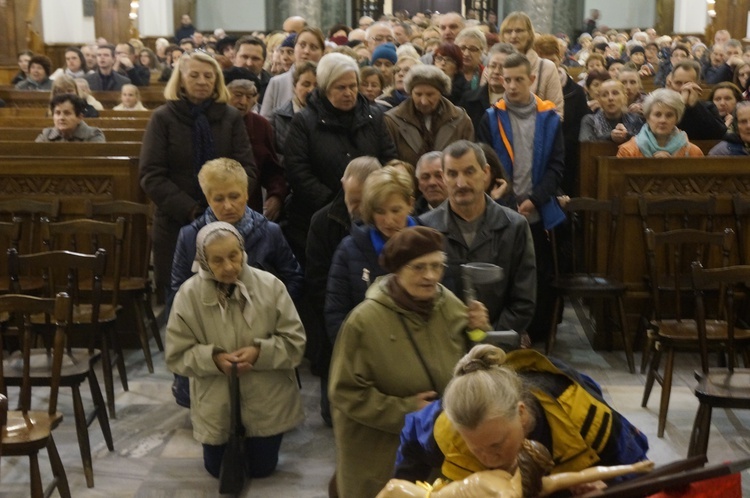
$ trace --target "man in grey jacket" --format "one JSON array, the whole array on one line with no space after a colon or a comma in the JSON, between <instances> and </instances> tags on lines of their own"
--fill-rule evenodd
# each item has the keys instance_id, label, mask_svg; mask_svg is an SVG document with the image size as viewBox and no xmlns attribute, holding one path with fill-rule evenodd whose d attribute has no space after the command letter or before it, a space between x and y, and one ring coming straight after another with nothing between
<instances>
[{"instance_id":1,"label":"man in grey jacket","mask_svg":"<svg viewBox=\"0 0 750 498\"><path fill-rule=\"evenodd\" d=\"M514 330L523 334L534 316L536 297L536 271L535 254L530 229L525 217L514 211L499 205L486 195L484 191L490 176L490 168L480 147L466 139L455 142L444 150L442 159L443 175L448 192L448 200L420 218L422 224L437 229L445 235L448 264L443 283L459 297L463 297L463 286L461 276L461 264L472 262L494 263L503 269L503 278L495 284L477 286L477 299L487 306L493 328L497 330Z\"/></svg>"}]
</instances>

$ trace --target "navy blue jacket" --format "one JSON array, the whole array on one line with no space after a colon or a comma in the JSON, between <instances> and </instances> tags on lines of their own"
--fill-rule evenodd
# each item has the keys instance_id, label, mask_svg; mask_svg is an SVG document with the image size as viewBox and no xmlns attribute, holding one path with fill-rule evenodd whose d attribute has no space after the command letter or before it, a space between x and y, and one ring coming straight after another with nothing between
<instances>
[{"instance_id":1,"label":"navy blue jacket","mask_svg":"<svg viewBox=\"0 0 750 498\"><path fill-rule=\"evenodd\" d=\"M246 208L244 218L234 225L240 232L245 241L245 250L248 257L247 261L250 266L272 273L284 283L291 297L296 301L302 296L304 276L300 266L282 234L281 228L250 208ZM182 284L193 275L192 266L196 252L196 239L198 231L207 224L216 220L210 206L204 214L180 230L172 267L170 292L173 296Z\"/></svg>"}]
</instances>

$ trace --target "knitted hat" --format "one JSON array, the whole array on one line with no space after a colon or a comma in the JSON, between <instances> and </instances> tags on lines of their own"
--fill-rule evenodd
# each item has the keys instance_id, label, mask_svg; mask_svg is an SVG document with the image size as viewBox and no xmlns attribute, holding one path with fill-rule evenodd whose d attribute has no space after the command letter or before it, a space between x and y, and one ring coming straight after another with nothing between
<instances>
[{"instance_id":1,"label":"knitted hat","mask_svg":"<svg viewBox=\"0 0 750 498\"><path fill-rule=\"evenodd\" d=\"M281 44L280 47L285 48L294 48L296 42L297 34L295 33L290 33L284 40Z\"/></svg>"},{"instance_id":2,"label":"knitted hat","mask_svg":"<svg viewBox=\"0 0 750 498\"><path fill-rule=\"evenodd\" d=\"M631 56L635 53L640 53L638 52L645 54L645 48L639 45L636 45L631 48L629 53Z\"/></svg>"},{"instance_id":3,"label":"knitted hat","mask_svg":"<svg viewBox=\"0 0 750 498\"><path fill-rule=\"evenodd\" d=\"M444 250L443 241L444 237L441 233L434 229L422 226L406 227L398 232L388 240L383 249L379 258L379 263L384 269L390 273L394 273L413 260L417 258L433 252Z\"/></svg>"},{"instance_id":4,"label":"knitted hat","mask_svg":"<svg viewBox=\"0 0 750 498\"><path fill-rule=\"evenodd\" d=\"M413 66L409 71L404 81L406 93L410 95L413 88L421 84L426 84L434 87L440 91L445 96L450 95L451 91L451 80L443 71L435 66L426 64Z\"/></svg>"},{"instance_id":5,"label":"knitted hat","mask_svg":"<svg viewBox=\"0 0 750 498\"><path fill-rule=\"evenodd\" d=\"M379 59L384 59L389 61L395 65L398 60L396 48L394 44L390 43L384 43L375 48L372 54L371 60L373 63Z\"/></svg>"}]
</instances>

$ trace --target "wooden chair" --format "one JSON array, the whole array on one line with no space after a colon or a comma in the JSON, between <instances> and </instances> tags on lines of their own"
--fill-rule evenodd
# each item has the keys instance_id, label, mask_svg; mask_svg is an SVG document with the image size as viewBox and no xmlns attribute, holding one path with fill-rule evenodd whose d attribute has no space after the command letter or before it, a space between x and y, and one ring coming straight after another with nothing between
<instances>
[{"instance_id":1,"label":"wooden chair","mask_svg":"<svg viewBox=\"0 0 750 498\"><path fill-rule=\"evenodd\" d=\"M688 456L705 455L707 451L712 413L713 408L750 409L750 369L735 368L736 352L744 348L745 365L747 368L747 344L742 344L742 339L747 337L747 331L736 328L737 320L741 307L737 305L737 297L741 296L745 298L743 305L747 306L748 289L747 285L750 280L750 266L746 265L715 269L704 269L700 262L695 262L692 269L692 276L696 299L696 320L699 334L698 339L701 358L701 370L695 374L698 384L695 389L695 394L699 401L699 405L689 443ZM718 285L722 290L720 302L723 319L719 322L726 331L725 339L727 363L727 368L708 368L708 353L711 340L711 328L716 327L716 321L707 319L705 289L716 289Z\"/></svg>"},{"instance_id":2,"label":"wooden chair","mask_svg":"<svg viewBox=\"0 0 750 498\"><path fill-rule=\"evenodd\" d=\"M658 232L664 232L676 229L687 229L691 228L709 232L713 231L713 223L716 212L716 200L714 196L691 196L655 197L639 196L638 207L643 233L648 229ZM653 317L653 310L647 306L641 316L635 338L636 343L643 343L642 352L642 358L640 370L641 374L646 373L650 352L653 348L653 337L647 334L648 324ZM691 286L689 272L684 272L683 277L682 287L688 290ZM645 275L646 283L650 288L649 276Z\"/></svg>"},{"instance_id":3,"label":"wooden chair","mask_svg":"<svg viewBox=\"0 0 750 498\"><path fill-rule=\"evenodd\" d=\"M655 318L650 324L654 339L649 367L641 406L646 407L654 382L658 382L662 387L657 433L658 437L662 437L664 432L671 390L675 351L698 348L699 336L697 326L692 313L685 312L693 308L683 303L692 296L692 283L684 286L685 276L691 277L687 259L708 261L712 248L720 252L720 266L727 266L734 234L729 228L719 234L691 229L681 229L662 233L646 230L647 250L647 262L650 275L652 306ZM709 327L709 339L713 345L726 342L726 327L712 323ZM666 358L663 375L659 374L659 366L662 353ZM742 336L742 341L750 341L750 331Z\"/></svg>"},{"instance_id":4,"label":"wooden chair","mask_svg":"<svg viewBox=\"0 0 750 498\"><path fill-rule=\"evenodd\" d=\"M7 248L18 248L18 244L20 239L21 227L21 218L13 218L12 222L0 222L0 244L5 243ZM10 278L6 271L0 274L0 294L7 293L10 286Z\"/></svg>"},{"instance_id":5,"label":"wooden chair","mask_svg":"<svg viewBox=\"0 0 750 498\"><path fill-rule=\"evenodd\" d=\"M51 299L14 295L0 295L0 312L12 314L23 338L22 345L22 380L19 392L18 410L8 412L6 425L0 434L0 452L4 456L28 456L30 464L30 497L35 498L50 496L55 487L63 498L71 496L65 471L51 432L59 425L63 417L57 410L57 403L65 336L65 328L70 317L70 298L62 293ZM55 330L50 362L51 378L48 403L46 411L32 411L31 406L32 395L31 364L31 315L42 314L51 318L55 326ZM43 489L38 460L38 451L47 448L54 478L47 488ZM0 369L0 391L7 397L8 393L2 369ZM2 351L2 334L0 334L0 351Z\"/></svg>"},{"instance_id":6,"label":"wooden chair","mask_svg":"<svg viewBox=\"0 0 750 498\"><path fill-rule=\"evenodd\" d=\"M125 235L123 243L123 250L122 272L120 280L120 295L123 300L122 305L131 308L135 317L140 341L149 372L154 373L148 334L149 329L160 352L164 350L158 324L151 305L152 295L152 283L149 277L149 264L151 249L150 224L151 218L151 205L127 201L115 201L103 203L94 203L86 201L86 217L113 222L120 217L125 219ZM103 285L106 291L111 285L106 277Z\"/></svg>"},{"instance_id":7,"label":"wooden chair","mask_svg":"<svg viewBox=\"0 0 750 498\"><path fill-rule=\"evenodd\" d=\"M60 374L60 386L71 387L77 436L87 487L94 487L93 469L88 429L94 420L98 421L109 451L114 451L113 443L106 406L93 366L102 358L102 353L93 347L96 337L92 337L87 348L71 348L72 337L68 335L67 347L64 353L65 364ZM88 255L69 252L45 253L27 256L19 256L12 248L9 252L9 267L12 271L12 278L23 264L33 264L37 262L45 275L51 278L64 272L70 295L77 296L78 292L75 282L83 271L91 273L93 284L90 305L83 305L79 302L70 302L74 305L68 332L73 332L79 319L88 312L91 316L100 315L102 294L101 283L106 263L106 254L101 250L95 255ZM49 349L32 349L32 357L39 366L31 371L31 383L36 386L49 386L52 378L48 360L50 353ZM7 385L18 385L22 377L19 362L9 361L3 366ZM90 413L85 412L79 386L88 381L94 406ZM35 330L44 332L48 325L35 318Z\"/></svg>"},{"instance_id":8,"label":"wooden chair","mask_svg":"<svg viewBox=\"0 0 750 498\"><path fill-rule=\"evenodd\" d=\"M104 274L111 277L111 287L107 293L107 301L102 297L99 312L95 318L92 312L92 305L80 306L80 313L74 314L74 323L76 327L95 329L94 338L98 337L101 341L101 349L106 395L110 418L116 418L112 369L116 365L123 389L128 392L128 385L124 357L115 326L119 309L119 284L121 275L123 244L125 225L124 219L120 218L116 222L111 223L86 219L80 219L54 223L46 221L42 222L42 237L44 244L49 251L61 250L66 247L71 251L93 254L103 249L113 255L107 258L110 266ZM77 304L82 292L89 294L96 282L93 278L90 285L83 281L77 282L76 293L72 295ZM93 350L97 344L91 343L88 349ZM114 358L110 352L110 344L114 351Z\"/></svg>"},{"instance_id":9,"label":"wooden chair","mask_svg":"<svg viewBox=\"0 0 750 498\"><path fill-rule=\"evenodd\" d=\"M60 211L60 203L58 199L47 202L19 198L11 200L0 201L0 221L12 222L19 221L21 225L15 241L10 239L8 247L14 247L21 253L30 253L42 251L42 244L40 234L42 219L56 220ZM27 294L40 290L44 284L38 275L23 275L23 284ZM4 267L6 262L2 261L3 270L0 279L0 294L9 292L9 278L4 278L7 274Z\"/></svg>"},{"instance_id":10,"label":"wooden chair","mask_svg":"<svg viewBox=\"0 0 750 498\"><path fill-rule=\"evenodd\" d=\"M598 200L587 198L572 198L564 209L571 218L570 250L565 253L570 255L570 273L561 274L558 261L557 240L552 230L552 238L555 275L552 287L557 293L553 317L558 317L564 302L564 297L604 299L611 304L610 322L615 324L620 331L630 372L634 373L635 369L632 348L628 334L623 299L626 289L623 283L611 277L611 272L617 233L617 224L620 212L620 199L608 200ZM608 230L607 258L603 271L598 271L597 234L602 230ZM549 355L555 343L557 327L557 320L553 318L545 353ZM616 314L619 320L613 320ZM611 333L608 337L611 344ZM578 246L582 240L582 247Z\"/></svg>"}]
</instances>

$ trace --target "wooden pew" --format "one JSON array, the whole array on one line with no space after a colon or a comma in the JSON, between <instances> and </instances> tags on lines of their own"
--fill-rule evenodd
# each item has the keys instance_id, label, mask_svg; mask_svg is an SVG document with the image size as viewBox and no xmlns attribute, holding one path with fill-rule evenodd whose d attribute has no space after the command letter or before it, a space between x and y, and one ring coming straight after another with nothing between
<instances>
[{"instance_id":1,"label":"wooden pew","mask_svg":"<svg viewBox=\"0 0 750 498\"><path fill-rule=\"evenodd\" d=\"M641 277L646 274L644 246L641 222L638 213L638 197L642 195L655 197L678 196L715 196L717 200L717 216L714 220L714 231L720 231L726 228L734 228L734 220L732 216L732 196L736 194L750 196L750 171L747 167L747 159L742 157L711 156L703 158L633 159L602 157L598 159L598 189L600 198L607 199L618 197L622 200L623 213L620 219L621 243L618 247L609 249L615 251L615 276L625 282L630 289L646 291Z\"/></svg>"},{"instance_id":2,"label":"wooden pew","mask_svg":"<svg viewBox=\"0 0 750 498\"><path fill-rule=\"evenodd\" d=\"M102 128L139 129L145 129L150 118L130 118L124 117L122 118L85 118L84 120L89 126ZM53 122L52 117L37 117L15 116L0 116L0 128L9 128L13 127L24 128L43 128L52 126Z\"/></svg>"},{"instance_id":3,"label":"wooden pew","mask_svg":"<svg viewBox=\"0 0 750 498\"><path fill-rule=\"evenodd\" d=\"M80 143L58 142L46 143L39 143L24 141L0 141L0 165L4 157L11 156L34 156L42 158L55 157L129 157L138 158L140 154L141 142Z\"/></svg>"},{"instance_id":4,"label":"wooden pew","mask_svg":"<svg viewBox=\"0 0 750 498\"><path fill-rule=\"evenodd\" d=\"M16 116L25 117L48 117L48 108L36 107L5 107L0 109L0 117ZM111 109L105 109L97 112L99 112L100 118L141 118L146 119L150 117L153 111L149 110L143 111L115 111Z\"/></svg>"},{"instance_id":5,"label":"wooden pew","mask_svg":"<svg viewBox=\"0 0 750 498\"><path fill-rule=\"evenodd\" d=\"M588 197L598 198L598 177L597 160L599 157L612 156L617 156L618 145L613 142L582 142L580 145L579 179L580 187L579 191L581 196ZM691 142L700 147L705 155L714 146L719 142L715 140L700 140Z\"/></svg>"},{"instance_id":6,"label":"wooden pew","mask_svg":"<svg viewBox=\"0 0 750 498\"><path fill-rule=\"evenodd\" d=\"M9 107L49 107L49 92L43 91L21 91L9 86L0 86L0 98L4 99ZM154 109L165 103L165 99L163 94L164 89L160 87L156 88L145 87L140 89L142 103L149 109ZM120 92L92 92L92 95L102 104L105 109L111 109L120 103Z\"/></svg>"},{"instance_id":7,"label":"wooden pew","mask_svg":"<svg viewBox=\"0 0 750 498\"><path fill-rule=\"evenodd\" d=\"M0 140L7 141L26 141L33 142L41 132L43 127L36 128L0 128ZM143 137L144 129L135 129L129 128L127 129L108 129L104 130L105 137L108 142L141 142Z\"/></svg>"}]
</instances>

